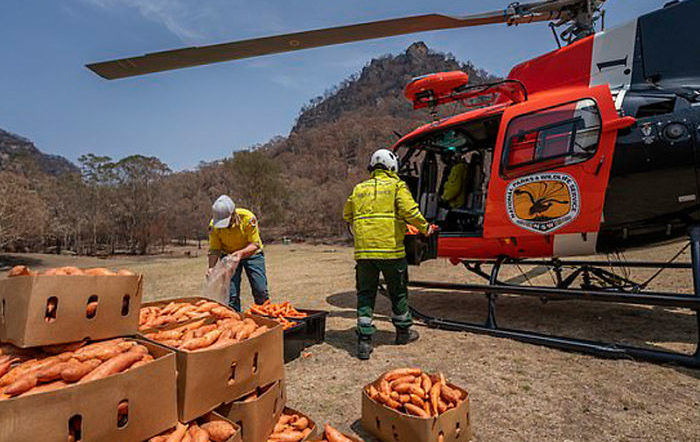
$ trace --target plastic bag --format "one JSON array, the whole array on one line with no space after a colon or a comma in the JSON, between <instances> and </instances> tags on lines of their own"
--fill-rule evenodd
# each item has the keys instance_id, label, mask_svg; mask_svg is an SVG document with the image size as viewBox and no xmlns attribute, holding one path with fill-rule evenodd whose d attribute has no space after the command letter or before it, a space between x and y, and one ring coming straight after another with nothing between
<instances>
[{"instance_id":1,"label":"plastic bag","mask_svg":"<svg viewBox=\"0 0 700 442\"><path fill-rule=\"evenodd\" d=\"M226 255L218 261L212 270L211 274L207 277L206 284L203 290L202 297L209 299L228 305L231 279L239 263L239 260L236 255Z\"/></svg>"}]
</instances>

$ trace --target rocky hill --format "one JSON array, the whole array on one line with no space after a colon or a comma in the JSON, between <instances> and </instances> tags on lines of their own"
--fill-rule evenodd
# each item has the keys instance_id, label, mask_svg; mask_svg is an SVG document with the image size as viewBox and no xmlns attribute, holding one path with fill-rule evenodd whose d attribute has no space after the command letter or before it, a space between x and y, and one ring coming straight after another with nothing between
<instances>
[{"instance_id":1,"label":"rocky hill","mask_svg":"<svg viewBox=\"0 0 700 442\"><path fill-rule=\"evenodd\" d=\"M397 55L388 55L372 60L358 73L353 75L338 85L330 89L322 96L317 97L302 109L292 133L335 121L342 113L352 112L364 107L381 108L383 112L394 117L412 118L415 114L409 102L403 98L403 89L414 77L430 73L457 70L461 70L469 74L470 83L477 84L493 81L497 79L481 69L476 68L469 62L459 62L451 55L430 50L423 42L417 42L408 47L406 51Z\"/></svg>"},{"instance_id":2,"label":"rocky hill","mask_svg":"<svg viewBox=\"0 0 700 442\"><path fill-rule=\"evenodd\" d=\"M78 172L78 168L68 160L61 156L42 153L29 139L0 129L0 171L9 171L24 174L32 173L36 171L42 172L49 175L56 176Z\"/></svg>"}]
</instances>

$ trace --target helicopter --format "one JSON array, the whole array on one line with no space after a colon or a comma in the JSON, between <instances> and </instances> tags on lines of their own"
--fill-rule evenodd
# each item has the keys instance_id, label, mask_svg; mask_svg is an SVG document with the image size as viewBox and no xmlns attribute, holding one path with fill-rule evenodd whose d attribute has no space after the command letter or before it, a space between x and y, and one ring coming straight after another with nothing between
<instances>
[{"instance_id":1,"label":"helicopter","mask_svg":"<svg viewBox=\"0 0 700 442\"><path fill-rule=\"evenodd\" d=\"M399 173L410 189L427 220L439 226L439 234L426 239L415 233L405 236L409 263L417 264L440 256L484 279L485 284L462 284L433 281L410 281L412 287L452 290L488 296L488 310L483 324L434 317L412 308L414 316L434 328L482 333L606 357L628 357L700 367L700 341L692 354L592 341L499 327L495 307L500 294L531 296L545 301L567 299L690 309L696 313L700 335L700 107L700 36L693 28L700 16L700 0L672 1L660 8L615 28L604 29L604 0L545 0L526 3L513 2L503 10L460 17L430 14L152 53L141 56L90 64L86 67L108 80L224 61L417 32L501 23L511 26L548 21L559 48L513 67L506 79L491 84L471 85L466 72L440 72L416 78L407 85L404 93L415 109L429 109L433 120L403 136L392 147L400 159ZM686 239L691 252L691 262L666 262L585 260L564 258L609 253ZM620 268L675 269L692 269L694 294L646 291L652 279L639 283L613 271ZM555 275L552 286L526 286L499 280L500 269L508 265L543 267ZM465 203L458 207L445 206L440 197L455 158L468 169L464 186ZM438 109L447 104L462 104L461 113L440 117Z\"/></svg>"}]
</instances>

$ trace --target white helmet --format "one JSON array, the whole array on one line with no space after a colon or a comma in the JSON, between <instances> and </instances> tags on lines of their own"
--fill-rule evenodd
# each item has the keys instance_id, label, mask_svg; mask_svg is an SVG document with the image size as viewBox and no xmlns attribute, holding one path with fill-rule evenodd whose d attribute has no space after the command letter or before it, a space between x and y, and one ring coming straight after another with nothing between
<instances>
[{"instance_id":1,"label":"white helmet","mask_svg":"<svg viewBox=\"0 0 700 442\"><path fill-rule=\"evenodd\" d=\"M381 165L389 171L398 172L398 160L396 155L391 151L387 149L380 149L372 154L369 165L369 169L373 169L377 166Z\"/></svg>"}]
</instances>

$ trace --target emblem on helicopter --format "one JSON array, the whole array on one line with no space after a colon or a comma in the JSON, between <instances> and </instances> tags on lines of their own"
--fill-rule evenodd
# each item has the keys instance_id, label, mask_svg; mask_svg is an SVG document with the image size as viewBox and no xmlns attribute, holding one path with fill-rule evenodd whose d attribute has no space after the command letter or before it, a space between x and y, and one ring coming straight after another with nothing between
<instances>
[{"instance_id":1,"label":"emblem on helicopter","mask_svg":"<svg viewBox=\"0 0 700 442\"><path fill-rule=\"evenodd\" d=\"M548 233L558 229L571 222L578 216L580 208L579 190L576 181L569 175L563 173L550 172L531 175L520 178L510 183L506 190L506 204L509 217L513 223L525 229L539 233Z\"/></svg>"}]
</instances>

